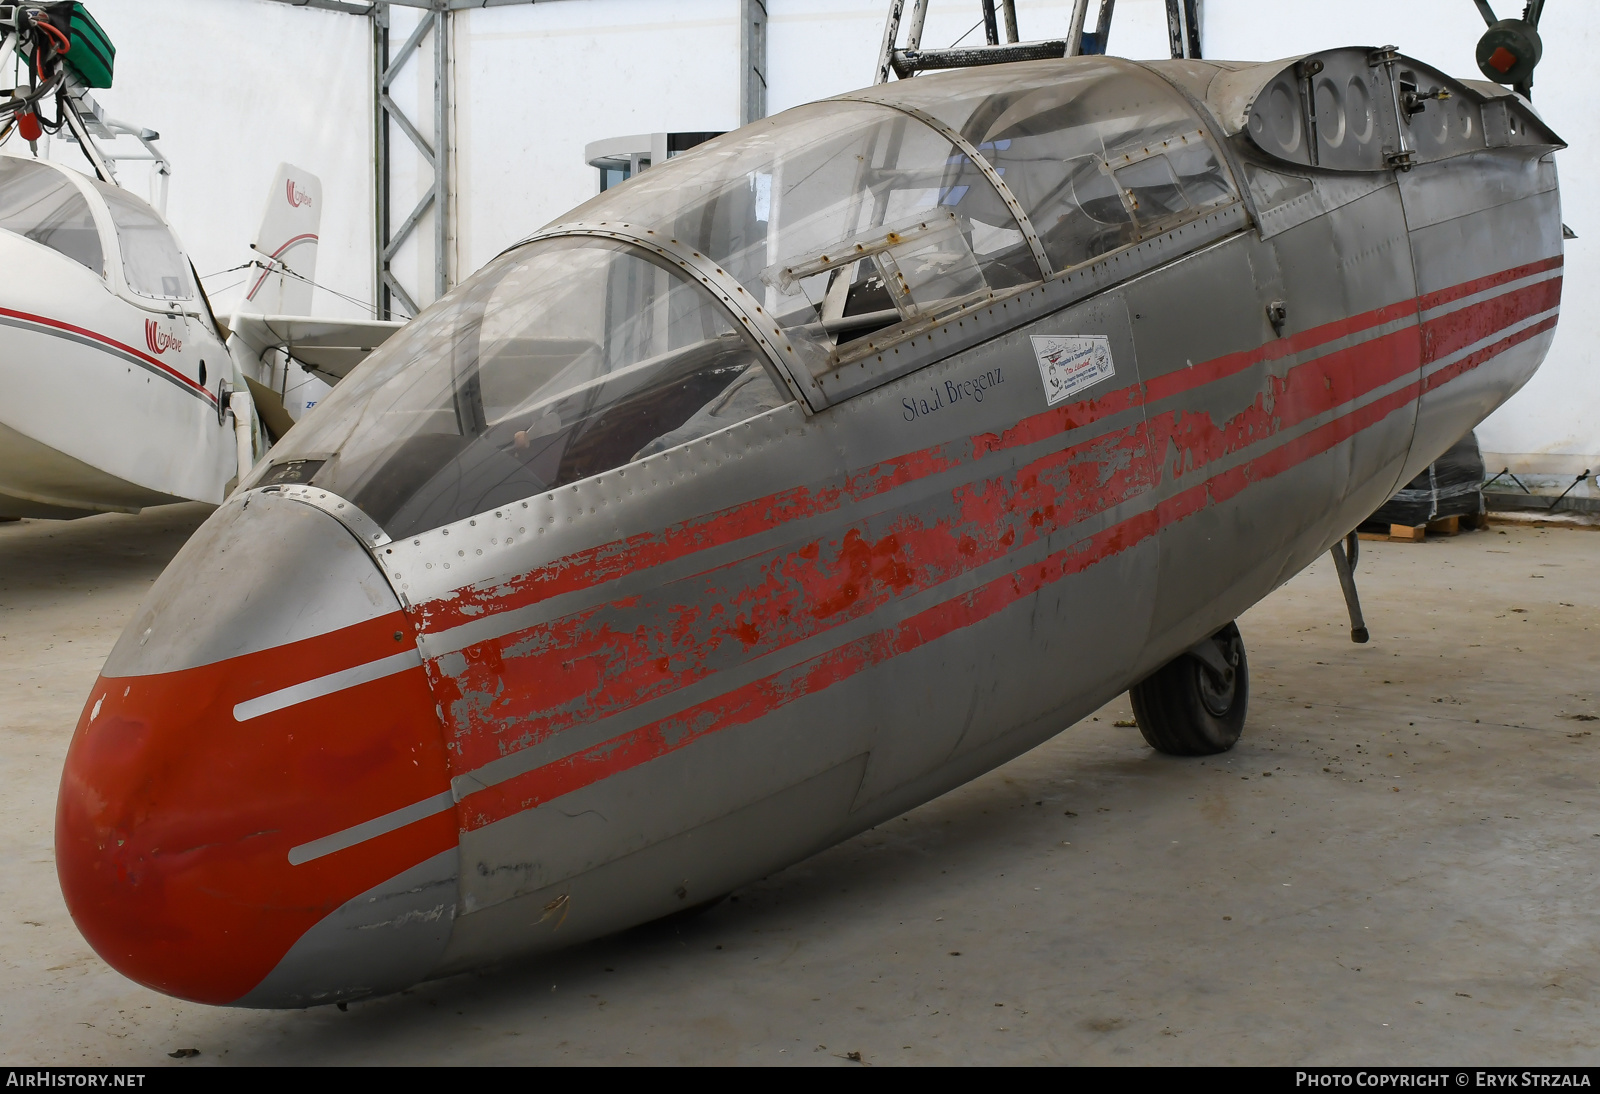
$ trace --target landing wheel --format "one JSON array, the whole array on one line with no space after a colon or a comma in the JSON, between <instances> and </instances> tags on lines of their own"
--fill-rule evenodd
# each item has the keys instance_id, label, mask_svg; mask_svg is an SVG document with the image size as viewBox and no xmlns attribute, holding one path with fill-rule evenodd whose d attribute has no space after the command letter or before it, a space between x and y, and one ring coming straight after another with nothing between
<instances>
[{"instance_id":1,"label":"landing wheel","mask_svg":"<svg viewBox=\"0 0 1600 1094\"><path fill-rule=\"evenodd\" d=\"M1231 622L1206 641L1178 656L1129 691L1133 712L1143 737L1156 750L1170 755L1193 756L1217 754L1231 749L1242 733L1248 700L1248 667L1238 626Z\"/></svg>"}]
</instances>

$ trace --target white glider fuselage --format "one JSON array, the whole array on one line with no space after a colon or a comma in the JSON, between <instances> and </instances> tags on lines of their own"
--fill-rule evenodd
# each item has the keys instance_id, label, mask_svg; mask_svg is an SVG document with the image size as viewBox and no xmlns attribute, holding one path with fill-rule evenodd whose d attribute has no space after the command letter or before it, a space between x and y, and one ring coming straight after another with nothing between
<instances>
[{"instance_id":1,"label":"white glider fuselage","mask_svg":"<svg viewBox=\"0 0 1600 1094\"><path fill-rule=\"evenodd\" d=\"M238 472L233 423L218 412L219 385L232 378L233 365L179 242L165 222L149 205L124 191L46 161L0 154L0 353L0 517L74 517L186 500L220 503Z\"/></svg>"}]
</instances>

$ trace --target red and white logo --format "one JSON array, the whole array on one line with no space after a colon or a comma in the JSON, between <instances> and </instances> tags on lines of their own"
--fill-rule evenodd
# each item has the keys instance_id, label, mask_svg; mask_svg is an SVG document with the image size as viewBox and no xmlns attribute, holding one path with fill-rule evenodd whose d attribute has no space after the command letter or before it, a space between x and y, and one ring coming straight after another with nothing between
<instances>
[{"instance_id":1,"label":"red and white logo","mask_svg":"<svg viewBox=\"0 0 1600 1094\"><path fill-rule=\"evenodd\" d=\"M160 328L155 320L145 320L146 343L152 353L159 355L163 354L169 349L180 351L183 343L173 334Z\"/></svg>"},{"instance_id":2,"label":"red and white logo","mask_svg":"<svg viewBox=\"0 0 1600 1094\"><path fill-rule=\"evenodd\" d=\"M286 182L287 199L290 206L296 208L312 204L312 198L307 192L299 188L293 180L289 178Z\"/></svg>"}]
</instances>

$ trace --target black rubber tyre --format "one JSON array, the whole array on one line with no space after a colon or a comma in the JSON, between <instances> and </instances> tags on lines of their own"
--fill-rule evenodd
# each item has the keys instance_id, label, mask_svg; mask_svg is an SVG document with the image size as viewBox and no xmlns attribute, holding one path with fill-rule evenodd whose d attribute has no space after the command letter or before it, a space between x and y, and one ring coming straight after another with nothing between
<instances>
[{"instance_id":1,"label":"black rubber tyre","mask_svg":"<svg viewBox=\"0 0 1600 1094\"><path fill-rule=\"evenodd\" d=\"M1249 695L1248 666L1238 626L1231 622L1210 638L1233 671L1231 682L1221 678L1189 652L1178 656L1128 691L1139 730L1151 747L1167 755L1198 756L1222 753L1232 748L1243 731Z\"/></svg>"}]
</instances>

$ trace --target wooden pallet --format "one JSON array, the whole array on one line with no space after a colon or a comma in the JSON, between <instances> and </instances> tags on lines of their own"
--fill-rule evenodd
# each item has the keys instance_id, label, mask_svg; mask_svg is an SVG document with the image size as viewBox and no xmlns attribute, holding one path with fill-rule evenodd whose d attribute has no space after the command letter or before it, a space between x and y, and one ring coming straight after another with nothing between
<instances>
[{"instance_id":1,"label":"wooden pallet","mask_svg":"<svg viewBox=\"0 0 1600 1094\"><path fill-rule=\"evenodd\" d=\"M1390 524L1388 534L1376 532L1362 532L1358 533L1360 539L1370 541L1407 542L1423 542L1428 534L1451 536L1458 535L1462 530L1460 517L1452 516L1420 525L1412 526Z\"/></svg>"}]
</instances>

